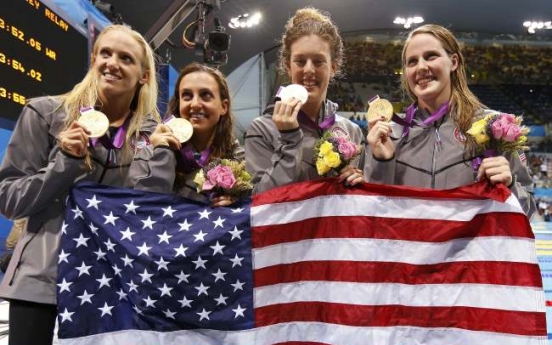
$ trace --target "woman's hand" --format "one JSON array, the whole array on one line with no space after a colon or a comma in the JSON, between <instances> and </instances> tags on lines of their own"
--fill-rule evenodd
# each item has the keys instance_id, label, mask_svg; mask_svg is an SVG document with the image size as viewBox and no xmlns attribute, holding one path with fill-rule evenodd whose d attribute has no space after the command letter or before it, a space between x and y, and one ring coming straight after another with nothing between
<instances>
[{"instance_id":1,"label":"woman's hand","mask_svg":"<svg viewBox=\"0 0 552 345\"><path fill-rule=\"evenodd\" d=\"M272 119L279 131L290 130L300 127L297 119L298 113L301 108L302 104L300 100L293 98L288 102L276 101L273 114Z\"/></svg>"},{"instance_id":2,"label":"woman's hand","mask_svg":"<svg viewBox=\"0 0 552 345\"><path fill-rule=\"evenodd\" d=\"M512 183L513 179L508 160L502 156L495 157L484 158L479 168L476 180L480 180L484 176L493 184L502 183L509 187Z\"/></svg>"},{"instance_id":3,"label":"woman's hand","mask_svg":"<svg viewBox=\"0 0 552 345\"><path fill-rule=\"evenodd\" d=\"M172 148L170 149L176 150L180 150L181 144L172 131L168 125L162 124L158 124L155 130L150 137L150 141L154 148L160 146L168 146Z\"/></svg>"},{"instance_id":4,"label":"woman's hand","mask_svg":"<svg viewBox=\"0 0 552 345\"><path fill-rule=\"evenodd\" d=\"M392 126L389 122L381 121L385 118L373 120L369 122L369 131L367 137L367 141L373 156L380 160L388 160L392 158L394 154L395 148L393 143L390 137L392 130Z\"/></svg>"},{"instance_id":5,"label":"woman's hand","mask_svg":"<svg viewBox=\"0 0 552 345\"><path fill-rule=\"evenodd\" d=\"M89 133L84 126L75 121L67 129L59 133L57 140L58 140L58 144L61 150L70 155L76 157L84 157L88 150Z\"/></svg>"},{"instance_id":6,"label":"woman's hand","mask_svg":"<svg viewBox=\"0 0 552 345\"><path fill-rule=\"evenodd\" d=\"M211 199L211 207L215 207L228 206L236 202L238 200L237 199L228 195L221 195L223 196L218 196Z\"/></svg>"},{"instance_id":7,"label":"woman's hand","mask_svg":"<svg viewBox=\"0 0 552 345\"><path fill-rule=\"evenodd\" d=\"M360 183L365 182L364 177L362 170L359 169L351 165L347 165L340 171L339 180L340 183L343 182L348 186L353 186Z\"/></svg>"}]
</instances>

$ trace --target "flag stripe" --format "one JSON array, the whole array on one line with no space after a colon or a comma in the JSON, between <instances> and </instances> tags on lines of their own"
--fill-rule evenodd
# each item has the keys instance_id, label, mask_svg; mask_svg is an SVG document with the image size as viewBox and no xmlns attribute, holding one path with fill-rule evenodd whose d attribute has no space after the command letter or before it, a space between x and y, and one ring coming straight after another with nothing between
<instances>
[{"instance_id":1,"label":"flag stripe","mask_svg":"<svg viewBox=\"0 0 552 345\"><path fill-rule=\"evenodd\" d=\"M297 302L299 303L281 304L256 309L256 321L259 326L263 326L280 323L303 321L314 321L353 326L377 327L418 326L427 326L429 321L432 325L431 329L444 327L449 328L457 328L478 331L505 333L529 336L543 335L546 331L546 324L545 315L541 313L526 313L465 307L416 307L397 305L385 306L354 305L317 302Z\"/></svg>"},{"instance_id":2,"label":"flag stripe","mask_svg":"<svg viewBox=\"0 0 552 345\"><path fill-rule=\"evenodd\" d=\"M298 241L313 238L371 238L416 241L433 242L442 242L459 238L497 236L506 236L531 238L535 237L527 228L527 216L516 213L503 213L498 216L494 214L478 214L471 220L465 222L438 220L416 220L374 217L353 216L341 217L328 217L308 219L298 222L283 224L259 226L254 229L253 248L263 247L281 243Z\"/></svg>"},{"instance_id":3,"label":"flag stripe","mask_svg":"<svg viewBox=\"0 0 552 345\"><path fill-rule=\"evenodd\" d=\"M291 264L278 265L255 270L255 286L260 287L276 284L303 281L320 281L325 280L332 281L374 283L431 284L471 283L541 287L540 269L537 264L502 262L457 262L428 265L415 265L393 262L326 261L311 261Z\"/></svg>"},{"instance_id":4,"label":"flag stripe","mask_svg":"<svg viewBox=\"0 0 552 345\"><path fill-rule=\"evenodd\" d=\"M253 250L253 261L255 269L277 265L305 261L332 261L399 262L420 265L437 264L447 262L482 261L500 261L530 263L536 263L536 254L534 242L526 239L481 237L473 239L461 239L440 243L429 243L374 239L325 239L307 240L276 245Z\"/></svg>"},{"instance_id":5,"label":"flag stripe","mask_svg":"<svg viewBox=\"0 0 552 345\"><path fill-rule=\"evenodd\" d=\"M438 306L449 307L460 306L530 312L545 312L545 299L534 298L539 295L540 289L529 287L516 287L500 285L468 284L423 284L413 285L389 283L364 283L315 281L273 285L255 288L254 293L256 307L306 301L324 301L330 303L353 305L390 305L399 304L422 308L426 306ZM506 301L503 296L510 296Z\"/></svg>"},{"instance_id":6,"label":"flag stripe","mask_svg":"<svg viewBox=\"0 0 552 345\"><path fill-rule=\"evenodd\" d=\"M253 226L285 224L312 218L334 216L365 216L400 219L436 219L454 221L469 221L479 214L495 212L509 212L523 214L515 197L511 197L504 203L491 200L458 200L454 202L443 203L443 200L394 198L385 196L339 195L327 195L312 198L307 200L266 205L252 207L251 221Z\"/></svg>"}]
</instances>

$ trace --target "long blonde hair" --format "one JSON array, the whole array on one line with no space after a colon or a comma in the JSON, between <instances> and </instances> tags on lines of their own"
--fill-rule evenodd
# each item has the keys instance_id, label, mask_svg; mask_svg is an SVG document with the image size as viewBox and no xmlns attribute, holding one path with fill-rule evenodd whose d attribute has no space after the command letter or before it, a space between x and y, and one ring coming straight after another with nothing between
<instances>
[{"instance_id":1,"label":"long blonde hair","mask_svg":"<svg viewBox=\"0 0 552 345\"><path fill-rule=\"evenodd\" d=\"M132 156L133 153L130 147L130 142L132 137L139 138L139 130L146 118L150 116L159 122L160 116L157 107L158 87L155 56L152 49L140 33L122 25L110 25L101 32L95 41L92 52L90 68L81 82L75 85L71 91L61 96L62 101L61 106L63 106L66 113L66 117L64 125L64 129L68 128L72 122L79 118L81 108L101 104L99 96L98 82L100 77L98 71L93 67L99 48L99 43L104 35L109 32L118 31L125 33L132 37L142 48L142 58L141 63L143 70L148 71L148 79L143 85L139 85L130 107L133 112L126 135L123 151L123 157L127 158Z\"/></svg>"},{"instance_id":2,"label":"long blonde hair","mask_svg":"<svg viewBox=\"0 0 552 345\"><path fill-rule=\"evenodd\" d=\"M465 60L462 54L460 46L457 40L449 30L439 25L432 24L428 24L419 27L411 31L406 40L402 53L402 65L403 73L401 77L402 88L408 93L412 100L418 101L416 96L409 87L406 72L406 51L411 40L415 35L422 34L429 34L436 38L441 44L449 56L456 54L458 58L458 66L455 70L451 72L451 97L450 104L451 114L454 114L454 120L464 135L474 121L474 119L482 115L482 110L486 108L470 90L467 84L467 77L465 65ZM469 138L466 144L470 149L474 149L474 143L469 139L470 135L465 136Z\"/></svg>"}]
</instances>

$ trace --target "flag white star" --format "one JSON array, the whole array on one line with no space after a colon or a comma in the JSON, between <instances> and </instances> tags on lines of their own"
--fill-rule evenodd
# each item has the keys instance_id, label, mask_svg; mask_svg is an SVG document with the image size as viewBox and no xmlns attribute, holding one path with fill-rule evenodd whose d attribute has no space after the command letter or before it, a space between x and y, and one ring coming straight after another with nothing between
<instances>
[{"instance_id":1,"label":"flag white star","mask_svg":"<svg viewBox=\"0 0 552 345\"><path fill-rule=\"evenodd\" d=\"M233 239L237 238L240 240L241 240L241 233L243 233L243 230L238 230L236 226L235 226L233 230L228 232L228 233L232 235L232 236L231 240L235 240Z\"/></svg>"},{"instance_id":2,"label":"flag white star","mask_svg":"<svg viewBox=\"0 0 552 345\"><path fill-rule=\"evenodd\" d=\"M85 247L88 247L87 242L90 238L88 237L84 237L82 232L78 238L73 238L73 242L74 240L76 243L76 248L80 247L81 245Z\"/></svg>"},{"instance_id":3,"label":"flag white star","mask_svg":"<svg viewBox=\"0 0 552 345\"><path fill-rule=\"evenodd\" d=\"M237 318L239 316L244 317L244 312L246 309L247 308L242 308L240 304L237 305L239 306L235 309L232 309L232 310L235 314L235 318Z\"/></svg>"},{"instance_id":4,"label":"flag white star","mask_svg":"<svg viewBox=\"0 0 552 345\"><path fill-rule=\"evenodd\" d=\"M98 209L98 205L103 201L96 199L96 194L95 196L94 194L92 199L86 199L88 202L87 208L89 208L94 207L97 211Z\"/></svg>"},{"instance_id":5,"label":"flag white star","mask_svg":"<svg viewBox=\"0 0 552 345\"><path fill-rule=\"evenodd\" d=\"M244 260L244 257L239 257L236 253L234 258L229 260L233 263L232 268L236 266L242 266L242 265L241 261Z\"/></svg>"},{"instance_id":6,"label":"flag white star","mask_svg":"<svg viewBox=\"0 0 552 345\"><path fill-rule=\"evenodd\" d=\"M83 213L79 208L78 206L75 206L75 209L70 210L74 213L74 218L72 219L76 219L79 218L84 219Z\"/></svg>"},{"instance_id":7,"label":"flag white star","mask_svg":"<svg viewBox=\"0 0 552 345\"><path fill-rule=\"evenodd\" d=\"M167 311L163 311L163 312L167 318L175 319L174 314L175 316L176 312L171 312L170 309L165 310Z\"/></svg>"},{"instance_id":8,"label":"flag white star","mask_svg":"<svg viewBox=\"0 0 552 345\"><path fill-rule=\"evenodd\" d=\"M79 277L83 274L85 274L90 275L89 270L92 266L88 266L84 264L86 263L83 261L80 267L75 267L75 269L79 271L78 277L79 275Z\"/></svg>"},{"instance_id":9,"label":"flag white star","mask_svg":"<svg viewBox=\"0 0 552 345\"><path fill-rule=\"evenodd\" d=\"M104 242L105 245L107 249L107 251L110 251L115 252L115 249L114 248L116 244L111 242L112 241L108 238L106 242Z\"/></svg>"},{"instance_id":10,"label":"flag white star","mask_svg":"<svg viewBox=\"0 0 552 345\"><path fill-rule=\"evenodd\" d=\"M199 255L198 258L196 261L191 261L196 265L195 269L197 270L200 266L201 267L205 269L206 269L205 263L209 261L207 260L203 260Z\"/></svg>"},{"instance_id":11,"label":"flag white star","mask_svg":"<svg viewBox=\"0 0 552 345\"><path fill-rule=\"evenodd\" d=\"M83 293L84 294L77 296L81 301L80 305L84 305L82 304L87 303L93 304L92 300L91 302L91 297L95 296L93 295L95 294L88 294L86 289Z\"/></svg>"},{"instance_id":12,"label":"flag white star","mask_svg":"<svg viewBox=\"0 0 552 345\"><path fill-rule=\"evenodd\" d=\"M189 231L191 226L193 225L192 223L188 223L188 221L186 218L183 223L178 223L178 224L180 227L179 231Z\"/></svg>"},{"instance_id":13,"label":"flag white star","mask_svg":"<svg viewBox=\"0 0 552 345\"><path fill-rule=\"evenodd\" d=\"M223 219L219 216L217 220L213 221L214 227L215 230L218 226L219 227L223 228L223 224L226 219Z\"/></svg>"},{"instance_id":14,"label":"flag white star","mask_svg":"<svg viewBox=\"0 0 552 345\"><path fill-rule=\"evenodd\" d=\"M133 308L137 314L143 315L143 312L135 305L134 304Z\"/></svg>"},{"instance_id":15,"label":"flag white star","mask_svg":"<svg viewBox=\"0 0 552 345\"><path fill-rule=\"evenodd\" d=\"M144 283L144 281L149 281L151 284L152 282L150 278L155 275L154 274L150 274L147 270L148 269L144 269L144 272L142 273L137 274L142 277L142 281L140 282Z\"/></svg>"},{"instance_id":16,"label":"flag white star","mask_svg":"<svg viewBox=\"0 0 552 345\"><path fill-rule=\"evenodd\" d=\"M138 293L137 287L139 286L132 281L134 280L130 280L130 283L127 283L128 287L129 285L129 292L136 291L134 292Z\"/></svg>"},{"instance_id":17,"label":"flag white star","mask_svg":"<svg viewBox=\"0 0 552 345\"><path fill-rule=\"evenodd\" d=\"M108 278L104 275L106 274L102 274L102 278L98 279L96 279L100 285L99 284L98 290L102 288L104 286L110 287L109 281L113 279L112 278Z\"/></svg>"},{"instance_id":18,"label":"flag white star","mask_svg":"<svg viewBox=\"0 0 552 345\"><path fill-rule=\"evenodd\" d=\"M143 228L141 229L144 229L148 228L153 230L153 224L157 223L151 219L151 216L147 216L149 217L145 220L141 220L142 224L143 222Z\"/></svg>"},{"instance_id":19,"label":"flag white star","mask_svg":"<svg viewBox=\"0 0 552 345\"><path fill-rule=\"evenodd\" d=\"M59 314L59 315L61 318L60 324L61 323L65 322L63 321L68 321L73 322L71 316L75 313L73 312L69 312L67 308L65 308L64 312Z\"/></svg>"},{"instance_id":20,"label":"flag white star","mask_svg":"<svg viewBox=\"0 0 552 345\"><path fill-rule=\"evenodd\" d=\"M225 281L224 275L225 276L227 273L222 272L220 269L220 267L217 272L212 274L215 278L215 282L217 282L219 280Z\"/></svg>"},{"instance_id":21,"label":"flag white star","mask_svg":"<svg viewBox=\"0 0 552 345\"><path fill-rule=\"evenodd\" d=\"M177 248L172 248L176 251L175 258L179 256L187 257L185 253L188 248L189 247L184 247L181 243L180 246Z\"/></svg>"},{"instance_id":22,"label":"flag white star","mask_svg":"<svg viewBox=\"0 0 552 345\"><path fill-rule=\"evenodd\" d=\"M60 287L59 293L66 291L71 292L71 289L70 291L69 286L73 283L71 282L67 282L65 278L64 278L62 282L62 283L57 284L58 287Z\"/></svg>"},{"instance_id":23,"label":"flag white star","mask_svg":"<svg viewBox=\"0 0 552 345\"><path fill-rule=\"evenodd\" d=\"M167 267L170 262L168 261L164 261L163 256L162 258L161 256L159 261L154 261L158 266L157 270L159 271L163 269L167 270L168 272L168 267Z\"/></svg>"},{"instance_id":24,"label":"flag white star","mask_svg":"<svg viewBox=\"0 0 552 345\"><path fill-rule=\"evenodd\" d=\"M114 271L114 275L117 276L121 277L121 273L122 271L119 267L118 269L118 264L117 266L116 264L112 266L112 268Z\"/></svg>"},{"instance_id":25,"label":"flag white star","mask_svg":"<svg viewBox=\"0 0 552 345\"><path fill-rule=\"evenodd\" d=\"M121 258L121 260L123 260L125 268L127 266L129 266L133 268L133 264L131 263L135 260L130 258L129 258L127 254L126 253L124 258Z\"/></svg>"},{"instance_id":26,"label":"flag white star","mask_svg":"<svg viewBox=\"0 0 552 345\"><path fill-rule=\"evenodd\" d=\"M157 289L161 291L161 297L165 295L168 295L169 297L173 297L172 296L170 292L173 288L167 286L165 282L163 285L163 287Z\"/></svg>"},{"instance_id":27,"label":"flag white star","mask_svg":"<svg viewBox=\"0 0 552 345\"><path fill-rule=\"evenodd\" d=\"M127 295L121 288L120 290L116 292L119 296L119 301L120 301L124 299L128 300Z\"/></svg>"},{"instance_id":28,"label":"flag white star","mask_svg":"<svg viewBox=\"0 0 552 345\"><path fill-rule=\"evenodd\" d=\"M66 224L63 220L61 231L62 234L66 234L68 232L66 232L68 225L69 224Z\"/></svg>"},{"instance_id":29,"label":"flag white star","mask_svg":"<svg viewBox=\"0 0 552 345\"><path fill-rule=\"evenodd\" d=\"M132 241L132 237L135 233L136 232L132 232L128 226L127 229L124 231L120 231L120 232L123 236L122 235L121 241L125 239Z\"/></svg>"},{"instance_id":30,"label":"flag white star","mask_svg":"<svg viewBox=\"0 0 552 345\"><path fill-rule=\"evenodd\" d=\"M113 310L114 306L110 306L106 303L108 302L104 302L104 306L100 308L97 309L101 311L102 311L101 317L102 317L107 314L112 315L111 310L112 308Z\"/></svg>"},{"instance_id":31,"label":"flag white star","mask_svg":"<svg viewBox=\"0 0 552 345\"><path fill-rule=\"evenodd\" d=\"M201 229L200 232L196 234L193 235L195 238L194 242L200 241L204 242L206 240L204 239L207 234L208 233L204 233Z\"/></svg>"},{"instance_id":32,"label":"flag white star","mask_svg":"<svg viewBox=\"0 0 552 345\"><path fill-rule=\"evenodd\" d=\"M124 205L126 208L125 214L131 212L136 215L136 208L137 210L140 206L135 205L133 200L131 200L130 204L124 204Z\"/></svg>"},{"instance_id":33,"label":"flag white star","mask_svg":"<svg viewBox=\"0 0 552 345\"><path fill-rule=\"evenodd\" d=\"M209 215L213 212L208 212L206 208L204 211L200 212L197 213L201 216L200 217L199 219L209 219Z\"/></svg>"},{"instance_id":34,"label":"flag white star","mask_svg":"<svg viewBox=\"0 0 552 345\"><path fill-rule=\"evenodd\" d=\"M164 212L163 217L168 216L172 218L173 218L173 213L177 211L174 208L173 210L171 206L166 207L168 208L162 208L162 209Z\"/></svg>"},{"instance_id":35,"label":"flag white star","mask_svg":"<svg viewBox=\"0 0 552 345\"><path fill-rule=\"evenodd\" d=\"M236 209L232 209L232 213L239 213L243 212L244 209L242 208L234 208Z\"/></svg>"},{"instance_id":36,"label":"flag white star","mask_svg":"<svg viewBox=\"0 0 552 345\"><path fill-rule=\"evenodd\" d=\"M203 283L201 283L199 284L201 285L194 288L198 290L198 296L201 296L199 295L204 294L208 296L207 290L211 287L207 286L204 286Z\"/></svg>"},{"instance_id":37,"label":"flag white star","mask_svg":"<svg viewBox=\"0 0 552 345\"><path fill-rule=\"evenodd\" d=\"M139 254L138 252L137 256L144 254L147 256L149 256L149 250L153 247L148 247L145 242L144 242L142 246L135 248L139 249Z\"/></svg>"},{"instance_id":38,"label":"flag white star","mask_svg":"<svg viewBox=\"0 0 552 345\"><path fill-rule=\"evenodd\" d=\"M91 222L89 225L89 229L91 230L93 234L97 235L97 232L99 228L95 227L93 223Z\"/></svg>"},{"instance_id":39,"label":"flag white star","mask_svg":"<svg viewBox=\"0 0 552 345\"><path fill-rule=\"evenodd\" d=\"M214 246L211 246L209 247L213 249L213 256L219 253L222 255L223 255L223 251L222 250L225 246L219 244L218 240Z\"/></svg>"},{"instance_id":40,"label":"flag white star","mask_svg":"<svg viewBox=\"0 0 552 345\"><path fill-rule=\"evenodd\" d=\"M180 271L180 274L174 276L179 279L178 282L179 285L182 281L189 283L188 278L190 275L191 274L186 274L182 271Z\"/></svg>"},{"instance_id":41,"label":"flag white star","mask_svg":"<svg viewBox=\"0 0 552 345\"><path fill-rule=\"evenodd\" d=\"M200 321L202 321L204 319L210 320L209 315L212 312L210 311L206 311L204 307L202 311L203 312L195 313L200 316L199 322Z\"/></svg>"},{"instance_id":42,"label":"flag white star","mask_svg":"<svg viewBox=\"0 0 552 345\"><path fill-rule=\"evenodd\" d=\"M97 258L97 261L102 260L106 260L105 256L106 256L107 253L102 251L101 248L98 248L98 250L92 253L96 254Z\"/></svg>"},{"instance_id":43,"label":"flag white star","mask_svg":"<svg viewBox=\"0 0 552 345\"><path fill-rule=\"evenodd\" d=\"M182 308L187 307L191 308L191 302L193 302L193 300L190 300L185 297L187 296L182 296L184 297L180 300L177 301L181 304L181 306Z\"/></svg>"},{"instance_id":44,"label":"flag white star","mask_svg":"<svg viewBox=\"0 0 552 345\"><path fill-rule=\"evenodd\" d=\"M64 262L68 263L67 257L68 257L72 254L68 253L65 253L63 249L62 249L60 254L58 256L58 264L62 263L60 262Z\"/></svg>"},{"instance_id":45,"label":"flag white star","mask_svg":"<svg viewBox=\"0 0 552 345\"><path fill-rule=\"evenodd\" d=\"M226 300L227 299L229 298L227 297L226 297L221 294L220 295L218 298L215 298L216 303L217 301L217 306L222 304L227 305Z\"/></svg>"},{"instance_id":46,"label":"flag white star","mask_svg":"<svg viewBox=\"0 0 552 345\"><path fill-rule=\"evenodd\" d=\"M244 286L245 282L240 282L239 278L234 284L229 284L234 287L234 292L238 291L236 290L242 290L243 292L243 284Z\"/></svg>"},{"instance_id":47,"label":"flag white star","mask_svg":"<svg viewBox=\"0 0 552 345\"><path fill-rule=\"evenodd\" d=\"M172 236L167 234L167 231L164 231L164 233L160 235L156 235L159 237L159 241L158 244L160 244L161 242L165 242L170 245L169 240Z\"/></svg>"},{"instance_id":48,"label":"flag white star","mask_svg":"<svg viewBox=\"0 0 552 345\"><path fill-rule=\"evenodd\" d=\"M108 224L113 224L111 225L115 226L115 219L116 221L119 217L114 216L112 211L111 213L107 216L103 215L103 216L105 219L104 225L110 223Z\"/></svg>"},{"instance_id":49,"label":"flag white star","mask_svg":"<svg viewBox=\"0 0 552 345\"><path fill-rule=\"evenodd\" d=\"M152 298L148 295L146 299L144 299L142 300L146 303L146 307L154 307L155 302L157 302L157 300L151 299Z\"/></svg>"}]
</instances>

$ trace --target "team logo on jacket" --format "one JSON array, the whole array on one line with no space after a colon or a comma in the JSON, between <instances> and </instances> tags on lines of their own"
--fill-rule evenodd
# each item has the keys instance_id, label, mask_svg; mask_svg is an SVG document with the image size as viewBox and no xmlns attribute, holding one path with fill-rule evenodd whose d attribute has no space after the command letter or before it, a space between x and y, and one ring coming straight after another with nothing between
<instances>
[{"instance_id":1,"label":"team logo on jacket","mask_svg":"<svg viewBox=\"0 0 552 345\"><path fill-rule=\"evenodd\" d=\"M454 131L454 136L457 141L463 144L465 143L467 139L466 137L457 126Z\"/></svg>"},{"instance_id":2,"label":"team logo on jacket","mask_svg":"<svg viewBox=\"0 0 552 345\"><path fill-rule=\"evenodd\" d=\"M143 133L141 133L140 132L138 140L134 137L131 138L130 145L131 149L135 151L137 153L139 152L150 144L149 136Z\"/></svg>"},{"instance_id":3,"label":"team logo on jacket","mask_svg":"<svg viewBox=\"0 0 552 345\"><path fill-rule=\"evenodd\" d=\"M337 127L333 127L331 131L333 135L333 136L349 138L349 137L348 133L345 130L341 128L336 126Z\"/></svg>"}]
</instances>

